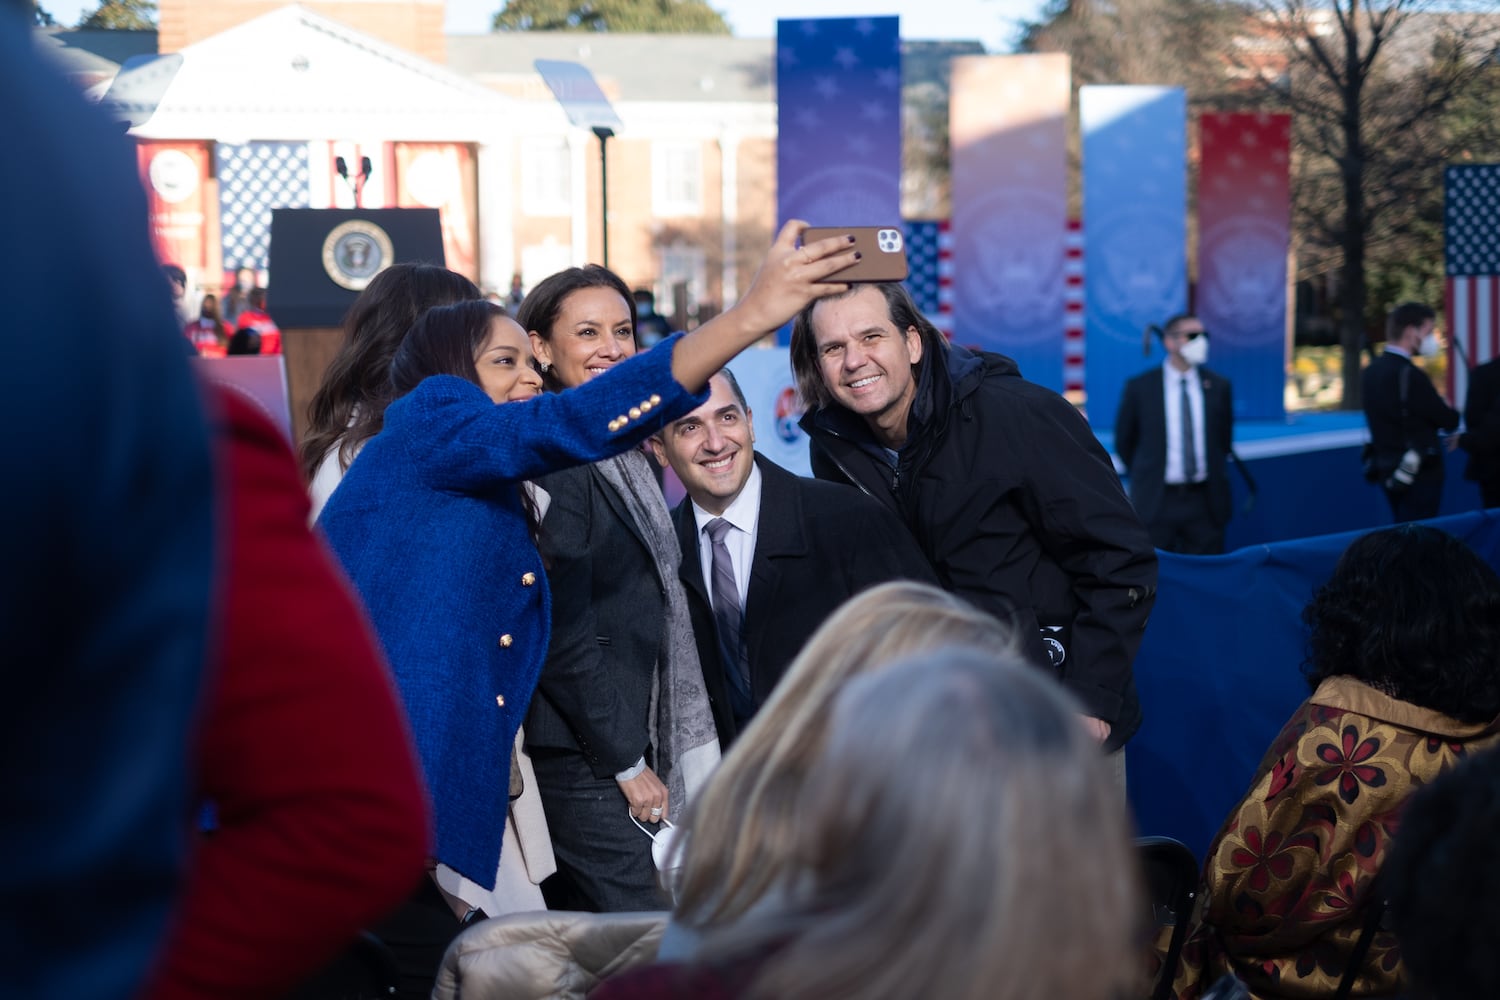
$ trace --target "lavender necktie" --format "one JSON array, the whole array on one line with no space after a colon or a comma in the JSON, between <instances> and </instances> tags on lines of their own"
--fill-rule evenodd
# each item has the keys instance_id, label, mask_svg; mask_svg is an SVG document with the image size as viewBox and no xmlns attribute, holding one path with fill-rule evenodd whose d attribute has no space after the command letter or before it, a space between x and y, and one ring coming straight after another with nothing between
<instances>
[{"instance_id":1,"label":"lavender necktie","mask_svg":"<svg viewBox=\"0 0 1500 1000\"><path fill-rule=\"evenodd\" d=\"M750 688L746 650L742 634L743 614L730 555L724 540L732 525L721 517L707 522L703 529L711 541L712 566L711 595L721 654L727 676L745 706L750 705Z\"/></svg>"}]
</instances>

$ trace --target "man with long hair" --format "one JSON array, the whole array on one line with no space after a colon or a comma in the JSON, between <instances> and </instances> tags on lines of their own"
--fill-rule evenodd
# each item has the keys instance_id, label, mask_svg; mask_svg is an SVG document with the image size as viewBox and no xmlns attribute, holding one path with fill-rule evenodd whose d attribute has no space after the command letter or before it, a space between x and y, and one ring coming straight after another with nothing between
<instances>
[{"instance_id":1,"label":"man with long hair","mask_svg":"<svg viewBox=\"0 0 1500 1000\"><path fill-rule=\"evenodd\" d=\"M812 469L819 478L852 483L894 510L911 529L945 587L1014 625L1028 659L1055 674L1084 705L1092 732L1110 750L1121 748L1141 723L1131 667L1155 596L1157 560L1150 539L1124 493L1109 458L1079 414L1059 395L1023 379L1012 359L949 345L898 283L876 283L820 300L801 312L794 324L790 355L800 394L809 409L800 423L811 439Z\"/></svg>"}]
</instances>

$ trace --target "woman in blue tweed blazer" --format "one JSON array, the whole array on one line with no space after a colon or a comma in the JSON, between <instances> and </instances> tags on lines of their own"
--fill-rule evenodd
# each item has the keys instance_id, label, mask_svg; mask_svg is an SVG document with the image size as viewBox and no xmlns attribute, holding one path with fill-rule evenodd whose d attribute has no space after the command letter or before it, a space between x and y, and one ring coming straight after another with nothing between
<instances>
[{"instance_id":1,"label":"woman in blue tweed blazer","mask_svg":"<svg viewBox=\"0 0 1500 1000\"><path fill-rule=\"evenodd\" d=\"M523 331L497 309L468 316L483 303L465 303L432 310L412 329L392 365L397 398L386 411L384 429L365 446L318 520L366 605L400 686L433 802L436 828L435 859L484 887L493 889L505 820L510 749L535 687L548 645L549 594L521 481L623 452L701 403L707 379L737 353L786 323L811 300L848 288L825 279L858 258L847 241L837 237L797 247L805 223L791 222L781 231L742 301L693 333L677 336L576 389L499 406L530 395L529 347Z\"/></svg>"}]
</instances>

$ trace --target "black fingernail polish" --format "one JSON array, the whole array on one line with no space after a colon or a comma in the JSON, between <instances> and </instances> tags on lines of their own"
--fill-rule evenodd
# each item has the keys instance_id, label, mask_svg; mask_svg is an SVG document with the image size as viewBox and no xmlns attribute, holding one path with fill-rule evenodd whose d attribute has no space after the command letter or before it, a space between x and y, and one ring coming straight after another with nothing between
<instances>
[{"instance_id":1,"label":"black fingernail polish","mask_svg":"<svg viewBox=\"0 0 1500 1000\"><path fill-rule=\"evenodd\" d=\"M854 259L857 261L862 259L862 253L856 252L854 255Z\"/></svg>"},{"instance_id":2,"label":"black fingernail polish","mask_svg":"<svg viewBox=\"0 0 1500 1000\"><path fill-rule=\"evenodd\" d=\"M847 239L849 243L855 243L857 238L853 235L848 235Z\"/></svg>"}]
</instances>

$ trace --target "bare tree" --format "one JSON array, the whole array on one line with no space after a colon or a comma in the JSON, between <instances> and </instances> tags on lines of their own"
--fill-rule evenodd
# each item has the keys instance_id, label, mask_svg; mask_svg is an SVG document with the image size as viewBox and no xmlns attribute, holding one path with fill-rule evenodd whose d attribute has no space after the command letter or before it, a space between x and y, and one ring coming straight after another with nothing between
<instances>
[{"instance_id":1,"label":"bare tree","mask_svg":"<svg viewBox=\"0 0 1500 1000\"><path fill-rule=\"evenodd\" d=\"M1019 49L1026 52L1068 52L1073 63L1074 85L1099 84L1154 84L1183 86L1194 103L1221 101L1228 85L1226 53L1244 20L1243 10L1236 4L1215 0L1050 0L1040 21L1023 26Z\"/></svg>"},{"instance_id":2,"label":"bare tree","mask_svg":"<svg viewBox=\"0 0 1500 1000\"><path fill-rule=\"evenodd\" d=\"M1500 41L1500 17L1490 13L1492 4L1418 0L1253 0L1250 9L1259 36L1234 49L1240 67L1261 83L1268 98L1293 112L1295 161L1294 198L1305 263L1337 270L1340 341L1343 347L1343 408L1360 408L1360 352L1366 341L1367 269L1372 252L1386 258L1412 242L1432 215L1432 199L1441 186L1441 168L1453 154L1449 113L1483 77ZM1281 58L1268 58L1265 44L1272 41ZM1429 232L1425 250L1433 253Z\"/></svg>"}]
</instances>

